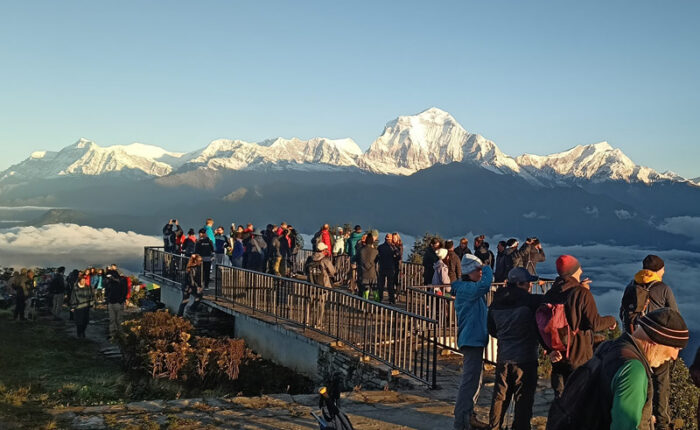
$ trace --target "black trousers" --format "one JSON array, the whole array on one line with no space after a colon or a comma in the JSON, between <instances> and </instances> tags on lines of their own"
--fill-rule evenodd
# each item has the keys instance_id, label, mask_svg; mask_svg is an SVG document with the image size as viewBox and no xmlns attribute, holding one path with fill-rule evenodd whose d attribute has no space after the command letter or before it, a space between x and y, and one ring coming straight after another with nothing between
<instances>
[{"instance_id":1,"label":"black trousers","mask_svg":"<svg viewBox=\"0 0 700 430\"><path fill-rule=\"evenodd\" d=\"M378 276L378 283L379 299L381 303L384 298L384 294L385 286L388 291L389 299L389 303L395 303L395 275L393 271L381 271L380 269Z\"/></svg>"},{"instance_id":2,"label":"black trousers","mask_svg":"<svg viewBox=\"0 0 700 430\"><path fill-rule=\"evenodd\" d=\"M670 382L670 376L672 363L670 360L665 362L661 366L652 369L652 379L654 391L653 400L653 414L656 418L655 430L666 430L670 429L670 422L671 420L669 408Z\"/></svg>"},{"instance_id":3,"label":"black trousers","mask_svg":"<svg viewBox=\"0 0 700 430\"><path fill-rule=\"evenodd\" d=\"M554 391L555 398L559 398L563 392L565 384L569 377L573 372L574 370L571 366L568 361L552 363L551 384Z\"/></svg>"},{"instance_id":4,"label":"black trousers","mask_svg":"<svg viewBox=\"0 0 700 430\"><path fill-rule=\"evenodd\" d=\"M520 364L508 363L496 363L495 382L489 420L489 429L494 430L500 430L511 399L513 399L515 406L515 414L513 423L511 427L512 430L531 430L530 424L538 378L537 373L537 362Z\"/></svg>"},{"instance_id":5,"label":"black trousers","mask_svg":"<svg viewBox=\"0 0 700 430\"><path fill-rule=\"evenodd\" d=\"M25 320L25 299L24 295L17 294L16 297L15 307L14 311L13 316L14 319Z\"/></svg>"},{"instance_id":6,"label":"black trousers","mask_svg":"<svg viewBox=\"0 0 700 430\"><path fill-rule=\"evenodd\" d=\"M202 272L203 282L204 288L208 288L210 283L211 271L212 262L210 261L203 261L202 264Z\"/></svg>"},{"instance_id":7,"label":"black trousers","mask_svg":"<svg viewBox=\"0 0 700 430\"><path fill-rule=\"evenodd\" d=\"M77 338L85 338L85 332L88 325L89 319L89 307L79 308L74 311L74 315L77 331Z\"/></svg>"}]
</instances>

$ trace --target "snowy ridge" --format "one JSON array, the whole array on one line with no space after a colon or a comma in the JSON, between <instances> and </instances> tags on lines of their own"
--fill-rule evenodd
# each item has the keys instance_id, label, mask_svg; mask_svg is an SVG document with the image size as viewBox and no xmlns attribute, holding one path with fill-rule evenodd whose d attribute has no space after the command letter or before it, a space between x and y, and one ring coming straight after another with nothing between
<instances>
[{"instance_id":1,"label":"snowy ridge","mask_svg":"<svg viewBox=\"0 0 700 430\"><path fill-rule=\"evenodd\" d=\"M517 157L516 161L523 169L534 177L553 180L572 179L583 179L597 182L609 180L620 180L628 182L638 182L649 183L661 180L678 180L679 176L672 173L661 174L650 168L637 165L624 154L620 149L614 148L606 141L589 145L579 145L566 151L545 156L526 154Z\"/></svg>"},{"instance_id":2,"label":"snowy ridge","mask_svg":"<svg viewBox=\"0 0 700 430\"><path fill-rule=\"evenodd\" d=\"M652 169L637 165L623 153L606 142L576 146L566 151L545 156L526 154L514 158L502 152L495 143L478 134L468 132L447 112L434 107L415 115L399 117L387 123L382 133L364 153L352 139L330 139L319 137L306 140L295 138L287 139L280 137L255 143L240 140L222 139L215 140L203 148L186 154L168 151L160 147L138 143L101 147L85 138L57 152L41 151L33 152L29 158L0 174L0 181L7 178L34 179L67 176L94 176L106 174L126 174L130 177L157 177L194 170L222 170L283 169L331 171L335 169L359 169L379 174L396 175L409 175L437 164L462 163L480 166L496 173L520 176L534 185L563 184L580 181L618 181L650 183L657 181L678 181L700 185L700 177L689 181L672 172L659 173Z\"/></svg>"},{"instance_id":3,"label":"snowy ridge","mask_svg":"<svg viewBox=\"0 0 700 430\"><path fill-rule=\"evenodd\" d=\"M30 157L22 162L12 166L0 175L1 180L9 177L25 179L35 179L65 176L91 176L107 174L128 174L142 177L166 175L172 171L172 165L159 161L146 155L170 156L177 159L178 153L169 153L163 150L157 151L147 145L136 144L124 146L101 147L89 140L82 138L74 144L64 148L58 152L50 151L41 151L32 153Z\"/></svg>"}]
</instances>

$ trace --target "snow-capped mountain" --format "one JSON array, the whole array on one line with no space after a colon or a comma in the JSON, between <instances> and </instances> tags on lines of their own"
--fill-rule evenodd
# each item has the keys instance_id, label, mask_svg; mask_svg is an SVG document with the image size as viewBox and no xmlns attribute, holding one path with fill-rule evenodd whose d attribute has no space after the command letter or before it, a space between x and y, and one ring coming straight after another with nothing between
<instances>
[{"instance_id":1,"label":"snow-capped mountain","mask_svg":"<svg viewBox=\"0 0 700 430\"><path fill-rule=\"evenodd\" d=\"M599 182L609 180L648 183L665 180L688 182L672 172L659 173L649 168L637 165L618 149L612 147L607 142L575 147L563 152L542 156L526 154L514 158L502 152L495 143L478 134L469 133L447 112L433 107L415 115L399 117L387 123L382 133L364 153L352 139L330 139L318 137L309 140L277 138L255 143L240 140L218 139L203 148L186 154L167 151L160 147L135 143L130 145L101 147L85 138L57 152L35 152L29 158L0 174L0 181L7 178L33 179L83 175L88 176L128 173L128 177L157 177L200 170L211 171L272 169L319 170L358 169L384 175L409 175L435 165L457 162L483 167L495 173L520 176L534 185L564 184L585 181Z\"/></svg>"},{"instance_id":2,"label":"snow-capped mountain","mask_svg":"<svg viewBox=\"0 0 700 430\"><path fill-rule=\"evenodd\" d=\"M140 177L151 176L161 176L169 174L182 154L170 152L158 147L136 143L124 146L120 145L105 147L101 147L89 140L81 138L74 144L64 148L58 152L48 151L35 152L27 159L11 167L0 175L0 179L12 178L23 179L36 179L66 176L92 176L108 174L126 174Z\"/></svg>"},{"instance_id":3,"label":"snow-capped mountain","mask_svg":"<svg viewBox=\"0 0 700 430\"><path fill-rule=\"evenodd\" d=\"M185 171L195 168L207 168L215 170L244 170L263 166L278 165L288 167L293 166L299 168L322 168L331 166L344 167L357 167L356 159L363 153L352 139L338 139L314 138L309 140L276 138L257 143L251 143L239 140L231 140L221 139L213 141L209 145L202 149L186 155L186 160L181 169Z\"/></svg>"},{"instance_id":4,"label":"snow-capped mountain","mask_svg":"<svg viewBox=\"0 0 700 430\"><path fill-rule=\"evenodd\" d=\"M690 183L691 182L697 185L700 185L700 177L698 177L696 178L690 179Z\"/></svg>"},{"instance_id":5,"label":"snow-capped mountain","mask_svg":"<svg viewBox=\"0 0 700 430\"><path fill-rule=\"evenodd\" d=\"M679 180L679 176L672 173L659 173L652 169L637 165L619 149L613 148L607 141L589 145L579 145L566 151L545 156L526 154L518 156L515 160L522 169L537 178L558 181L571 180L590 180L596 182L611 180L620 180L628 182L636 182L649 183L660 180Z\"/></svg>"},{"instance_id":6,"label":"snow-capped mountain","mask_svg":"<svg viewBox=\"0 0 700 430\"><path fill-rule=\"evenodd\" d=\"M360 167L376 173L408 175L437 164L446 164L454 162L470 161L499 172L518 172L519 168L512 158L502 153L495 144L479 135L469 133L448 113L436 108L432 108L413 116L401 116L386 124L382 134L359 160Z\"/></svg>"}]
</instances>

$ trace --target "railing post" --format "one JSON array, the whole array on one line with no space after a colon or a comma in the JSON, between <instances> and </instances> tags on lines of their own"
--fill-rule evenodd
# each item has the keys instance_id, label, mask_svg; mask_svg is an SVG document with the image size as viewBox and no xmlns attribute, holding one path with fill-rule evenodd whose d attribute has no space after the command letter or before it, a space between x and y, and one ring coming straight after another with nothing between
<instances>
[{"instance_id":1,"label":"railing post","mask_svg":"<svg viewBox=\"0 0 700 430\"><path fill-rule=\"evenodd\" d=\"M432 344L433 342L432 349L433 350L432 357L432 388L435 389L437 388L437 377L436 379L437 373L437 339L433 338ZM437 331L437 326L435 326L433 330Z\"/></svg>"}]
</instances>

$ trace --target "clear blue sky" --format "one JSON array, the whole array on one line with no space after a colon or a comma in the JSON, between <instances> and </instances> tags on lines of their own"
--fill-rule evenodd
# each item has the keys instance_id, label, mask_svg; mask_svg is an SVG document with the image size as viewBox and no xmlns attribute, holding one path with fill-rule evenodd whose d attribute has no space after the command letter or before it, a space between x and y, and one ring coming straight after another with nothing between
<instances>
[{"instance_id":1,"label":"clear blue sky","mask_svg":"<svg viewBox=\"0 0 700 430\"><path fill-rule=\"evenodd\" d=\"M309 1L264 2L260 1L16 1L0 3L0 122L1 170L37 149L57 150L84 136L102 145L127 144L136 141L181 151L196 150L215 138L226 137L256 141L271 137L352 137L364 150L380 134L385 123L399 115L416 113L434 105L448 111L468 130L493 139L507 154L552 153L579 144L606 140L629 155L634 161L661 170L671 169L687 177L700 176L700 29L700 1L515 2Z\"/></svg>"}]
</instances>

